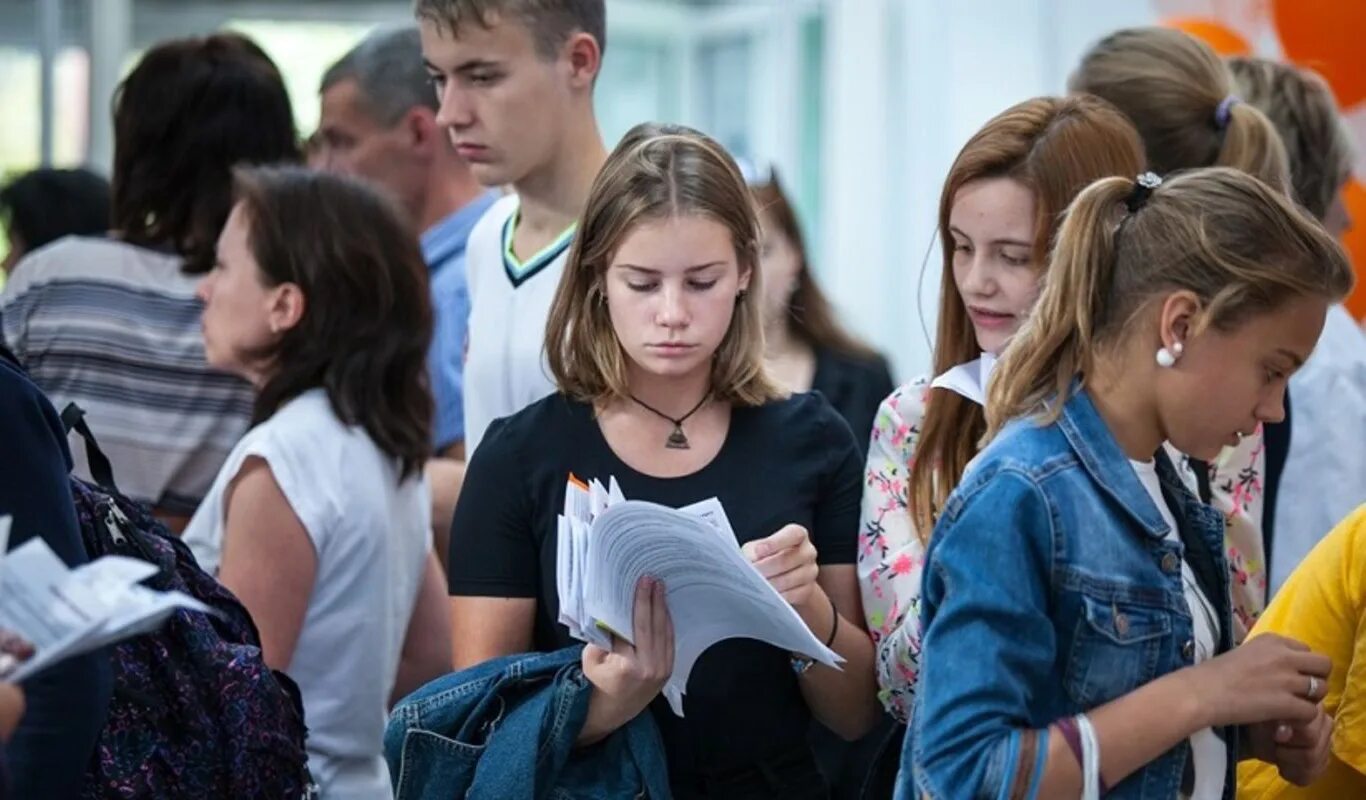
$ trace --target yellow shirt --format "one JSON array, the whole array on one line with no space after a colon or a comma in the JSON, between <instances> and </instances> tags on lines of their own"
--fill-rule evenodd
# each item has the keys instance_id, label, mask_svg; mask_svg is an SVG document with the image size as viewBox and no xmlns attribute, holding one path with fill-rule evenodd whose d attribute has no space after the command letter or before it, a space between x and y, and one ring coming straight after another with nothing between
<instances>
[{"instance_id":1,"label":"yellow shirt","mask_svg":"<svg viewBox=\"0 0 1366 800\"><path fill-rule=\"evenodd\" d=\"M1274 766L1256 761L1244 761L1238 769L1238 800L1327 799L1366 798L1366 505L1362 506L1323 539L1294 571L1254 627L1251 636L1272 632L1303 642L1314 651L1331 657L1333 666L1323 707L1335 718L1330 764L1324 776L1309 788L1299 788L1281 778Z\"/></svg>"}]
</instances>

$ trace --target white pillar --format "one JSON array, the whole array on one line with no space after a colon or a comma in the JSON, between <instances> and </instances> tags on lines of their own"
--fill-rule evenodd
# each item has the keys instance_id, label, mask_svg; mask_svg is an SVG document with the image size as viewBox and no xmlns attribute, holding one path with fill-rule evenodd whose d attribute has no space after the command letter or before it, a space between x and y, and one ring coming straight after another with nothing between
<instances>
[{"instance_id":1,"label":"white pillar","mask_svg":"<svg viewBox=\"0 0 1366 800\"><path fill-rule=\"evenodd\" d=\"M40 56L40 97L41 165L50 166L53 158L55 103L55 69L57 56L61 41L61 0L40 0L38 7L36 39L38 43Z\"/></svg>"},{"instance_id":2,"label":"white pillar","mask_svg":"<svg viewBox=\"0 0 1366 800\"><path fill-rule=\"evenodd\" d=\"M794 181L800 160L802 89L800 82L802 73L801 28L805 10L800 3L787 3L772 12L771 21L757 32L750 78L750 96L753 100L749 114L754 134L752 140L755 154L769 159L779 167L790 190L795 188Z\"/></svg>"},{"instance_id":3,"label":"white pillar","mask_svg":"<svg viewBox=\"0 0 1366 800\"><path fill-rule=\"evenodd\" d=\"M132 0L88 0L90 31L90 132L87 162L91 167L106 174L112 169L113 147L112 99L121 76L125 60L132 47Z\"/></svg>"},{"instance_id":4,"label":"white pillar","mask_svg":"<svg viewBox=\"0 0 1366 800\"><path fill-rule=\"evenodd\" d=\"M883 338L877 334L891 327L893 307L886 283L896 254L889 249L889 227L900 223L899 213L890 208L889 117L891 34L888 25L890 8L888 0L828 0L824 12L824 94L820 212L823 229L822 252L816 266L819 277L846 324L857 333L875 342Z\"/></svg>"}]
</instances>

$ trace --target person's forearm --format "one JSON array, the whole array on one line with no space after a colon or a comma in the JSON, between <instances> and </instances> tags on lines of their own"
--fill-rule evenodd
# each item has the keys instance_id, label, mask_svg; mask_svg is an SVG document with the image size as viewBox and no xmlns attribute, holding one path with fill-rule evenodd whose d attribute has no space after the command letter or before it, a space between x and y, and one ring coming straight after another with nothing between
<instances>
[{"instance_id":1,"label":"person's forearm","mask_svg":"<svg viewBox=\"0 0 1366 800\"><path fill-rule=\"evenodd\" d=\"M1096 732L1101 760L1101 776L1106 785L1112 787L1208 725L1200 716L1200 703L1190 690L1182 670L1164 676L1087 714ZM1039 797L1075 796L1082 790L1082 773L1080 764L1062 734L1054 726L1049 735L1048 756L1039 785Z\"/></svg>"},{"instance_id":2,"label":"person's forearm","mask_svg":"<svg viewBox=\"0 0 1366 800\"><path fill-rule=\"evenodd\" d=\"M816 663L799 678L803 695L817 720L844 739L853 741L867 733L876 723L881 710L877 697L877 684L874 669L874 649L870 636L857 624L841 616L836 637L830 647L845 659L839 670ZM831 631L835 624L834 609L826 595L820 594L808 611L797 610L813 631Z\"/></svg>"},{"instance_id":3,"label":"person's forearm","mask_svg":"<svg viewBox=\"0 0 1366 800\"><path fill-rule=\"evenodd\" d=\"M637 709L632 713L627 714L625 710L618 707L615 701L594 686L590 699L587 717L575 742L575 747L585 747L590 746L604 739L629 722L644 709Z\"/></svg>"}]
</instances>

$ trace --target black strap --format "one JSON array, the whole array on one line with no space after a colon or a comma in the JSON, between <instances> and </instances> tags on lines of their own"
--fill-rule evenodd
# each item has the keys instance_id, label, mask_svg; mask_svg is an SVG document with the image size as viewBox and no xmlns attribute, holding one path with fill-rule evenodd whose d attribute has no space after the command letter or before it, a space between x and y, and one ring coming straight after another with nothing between
<instances>
[{"instance_id":1,"label":"black strap","mask_svg":"<svg viewBox=\"0 0 1366 800\"><path fill-rule=\"evenodd\" d=\"M1212 488L1210 482L1210 466L1208 462L1190 457L1189 463L1197 481L1198 496L1202 503L1209 505L1212 499Z\"/></svg>"},{"instance_id":2,"label":"black strap","mask_svg":"<svg viewBox=\"0 0 1366 800\"><path fill-rule=\"evenodd\" d=\"M98 444L85 419L85 412L74 402L68 404L61 413L61 420L67 432L76 432L84 441L89 471L97 485L112 493L119 493L113 477L113 472L111 463Z\"/></svg>"},{"instance_id":3,"label":"black strap","mask_svg":"<svg viewBox=\"0 0 1366 800\"><path fill-rule=\"evenodd\" d=\"M1293 434L1291 395L1287 390L1284 400L1284 420L1279 423L1264 424L1265 470L1263 478L1264 494L1262 531L1264 547L1264 560L1269 575L1274 556L1273 547L1275 539L1275 522L1279 493L1279 488Z\"/></svg>"}]
</instances>

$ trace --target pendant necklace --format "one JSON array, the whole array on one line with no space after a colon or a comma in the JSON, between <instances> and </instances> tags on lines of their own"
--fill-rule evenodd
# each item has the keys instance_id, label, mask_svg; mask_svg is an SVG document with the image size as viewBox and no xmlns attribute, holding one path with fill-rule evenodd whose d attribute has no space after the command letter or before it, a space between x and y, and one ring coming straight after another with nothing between
<instances>
[{"instance_id":1,"label":"pendant necklace","mask_svg":"<svg viewBox=\"0 0 1366 800\"><path fill-rule=\"evenodd\" d=\"M672 423L674 427L664 444L667 449L690 449L690 444L683 428L683 423L703 407L710 398L710 390L703 397L694 408L680 418L674 418L652 407L633 395L630 395L632 400L647 410Z\"/></svg>"}]
</instances>

